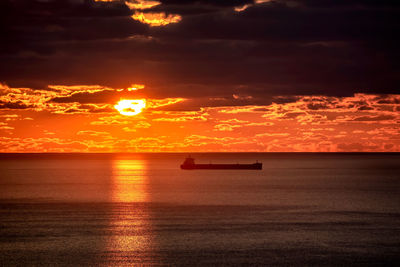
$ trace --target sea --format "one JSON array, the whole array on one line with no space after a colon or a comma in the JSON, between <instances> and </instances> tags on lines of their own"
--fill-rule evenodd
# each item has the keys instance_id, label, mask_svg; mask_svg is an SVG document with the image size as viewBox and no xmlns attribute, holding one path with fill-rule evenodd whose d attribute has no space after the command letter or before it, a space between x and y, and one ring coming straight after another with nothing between
<instances>
[{"instance_id":1,"label":"sea","mask_svg":"<svg viewBox=\"0 0 400 267\"><path fill-rule=\"evenodd\" d=\"M180 165L188 154L182 153L140 153L136 154L0 154L0 266L384 266L400 266L400 153L191 153L197 163L253 163L257 160L263 163L263 170L181 170Z\"/></svg>"}]
</instances>

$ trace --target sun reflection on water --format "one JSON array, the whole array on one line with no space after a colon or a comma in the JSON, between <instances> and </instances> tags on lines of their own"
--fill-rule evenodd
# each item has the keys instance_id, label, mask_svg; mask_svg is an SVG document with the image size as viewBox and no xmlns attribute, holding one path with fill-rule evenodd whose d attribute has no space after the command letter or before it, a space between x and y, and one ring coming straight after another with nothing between
<instances>
[{"instance_id":1,"label":"sun reflection on water","mask_svg":"<svg viewBox=\"0 0 400 267\"><path fill-rule=\"evenodd\" d=\"M112 202L125 202L129 203L138 202L144 202L148 201L148 195L147 188L148 184L147 173L147 165L145 160L138 159L130 160L122 159L118 159L113 161L113 173Z\"/></svg>"},{"instance_id":2,"label":"sun reflection on water","mask_svg":"<svg viewBox=\"0 0 400 267\"><path fill-rule=\"evenodd\" d=\"M112 195L113 206L109 225L110 233L107 244L107 265L113 265L136 264L143 265L152 258L152 253L154 246L152 238L152 230L149 209L147 203L149 201L148 186L147 165L145 160L137 159L132 160L120 159L113 160Z\"/></svg>"}]
</instances>

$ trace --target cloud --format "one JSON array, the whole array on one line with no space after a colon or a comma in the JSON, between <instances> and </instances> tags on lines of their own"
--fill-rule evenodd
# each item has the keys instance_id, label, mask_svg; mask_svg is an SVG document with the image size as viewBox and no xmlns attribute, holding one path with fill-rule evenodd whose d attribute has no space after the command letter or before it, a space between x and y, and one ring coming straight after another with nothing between
<instances>
[{"instance_id":1,"label":"cloud","mask_svg":"<svg viewBox=\"0 0 400 267\"><path fill-rule=\"evenodd\" d=\"M16 88L11 88L5 85L0 85L0 109L16 110L23 109L27 109L39 112L41 111L45 111L62 114L75 113L86 113L91 112L95 113L108 112L110 111L110 106L106 104L84 104L82 105L74 103L74 97L77 95L92 96L94 98L103 91L111 91L111 89L105 89L99 86L50 86L46 89ZM80 102L85 102L85 99ZM91 102L96 102L96 98L95 100ZM54 102L59 103L59 104L52 103Z\"/></svg>"},{"instance_id":2,"label":"cloud","mask_svg":"<svg viewBox=\"0 0 400 267\"><path fill-rule=\"evenodd\" d=\"M123 131L128 132L136 132L136 129L131 128L127 127L122 128Z\"/></svg>"},{"instance_id":3,"label":"cloud","mask_svg":"<svg viewBox=\"0 0 400 267\"><path fill-rule=\"evenodd\" d=\"M206 116L201 115L199 116L187 116L171 117L167 118L165 117L157 118L153 119L153 121L164 122L178 122L195 121L206 121L208 120Z\"/></svg>"},{"instance_id":4,"label":"cloud","mask_svg":"<svg viewBox=\"0 0 400 267\"><path fill-rule=\"evenodd\" d=\"M116 112L114 105L121 99L132 99L143 98L145 95L137 89L143 89L144 85L138 84L134 84L125 89L117 89L95 85L76 85L72 86L56 85L51 85L44 89L20 88L12 88L0 83L0 109L9 110L29 110L39 112L49 112L57 114L82 114L93 113L104 114ZM147 109L162 109L168 106L176 104L187 100L183 98L165 98L163 99L148 99Z\"/></svg>"},{"instance_id":5,"label":"cloud","mask_svg":"<svg viewBox=\"0 0 400 267\"><path fill-rule=\"evenodd\" d=\"M125 3L129 8L134 10L138 9L141 10L145 9L149 9L153 7L157 6L161 4L162 3L158 1L148 0L137 0L135 1L125 1Z\"/></svg>"},{"instance_id":6,"label":"cloud","mask_svg":"<svg viewBox=\"0 0 400 267\"><path fill-rule=\"evenodd\" d=\"M362 121L369 122L386 121L388 120L391 121L397 117L393 115L378 115L376 116L362 116L354 118L353 121Z\"/></svg>"},{"instance_id":7,"label":"cloud","mask_svg":"<svg viewBox=\"0 0 400 267\"><path fill-rule=\"evenodd\" d=\"M70 103L75 102L88 104L86 103L111 103L122 97L123 95L126 96L130 94L124 94L113 89L110 89L106 88L108 89L99 90L94 92L86 91L73 92L70 95L64 96L55 97L50 100L51 102L62 103Z\"/></svg>"},{"instance_id":8,"label":"cloud","mask_svg":"<svg viewBox=\"0 0 400 267\"><path fill-rule=\"evenodd\" d=\"M55 93L51 91L41 90L35 90L28 88L11 88L4 84L0 84L0 109L26 109L30 108L36 110L41 110L46 107L46 103L53 95L54 97Z\"/></svg>"},{"instance_id":9,"label":"cloud","mask_svg":"<svg viewBox=\"0 0 400 267\"><path fill-rule=\"evenodd\" d=\"M16 129L15 128L8 125L8 123L2 122L0 122L0 130L8 131L12 130Z\"/></svg>"},{"instance_id":10,"label":"cloud","mask_svg":"<svg viewBox=\"0 0 400 267\"><path fill-rule=\"evenodd\" d=\"M185 97L189 94L195 94L193 86L209 88L201 92L204 97L222 97L240 94L263 98L279 95L316 95L349 96L356 92L375 94L398 92L399 81L395 66L399 56L397 49L399 42L392 34L398 31L399 4L394 1L304 1L298 0L290 1L278 0L261 3L266 1L116 1L109 2L79 1L30 1L28 6L24 0L3 0L1 4L0 13L3 22L0 31L2 38L0 53L0 77L13 87L26 86L40 88L52 83L67 84L104 84L112 88L125 88L132 83L131 79L160 88L159 93L169 93L161 97ZM153 27L132 18L135 12L145 21L146 16L160 16L166 20L180 16L183 20L163 27ZM234 11L234 7L244 7L249 7L241 12ZM236 91L239 84L247 87ZM349 54L353 60L349 61Z\"/></svg>"},{"instance_id":11,"label":"cloud","mask_svg":"<svg viewBox=\"0 0 400 267\"><path fill-rule=\"evenodd\" d=\"M25 104L21 101L13 102L8 102L0 101L0 109L27 109L33 107Z\"/></svg>"},{"instance_id":12,"label":"cloud","mask_svg":"<svg viewBox=\"0 0 400 267\"><path fill-rule=\"evenodd\" d=\"M264 137L283 137L281 136L285 137L291 135L288 133L264 133L260 134L257 134L255 137L259 138Z\"/></svg>"},{"instance_id":13,"label":"cloud","mask_svg":"<svg viewBox=\"0 0 400 267\"><path fill-rule=\"evenodd\" d=\"M234 9L236 12L240 12L244 11L248 8L258 4L261 4L273 1L271 0L255 0L254 3L245 4L240 6L235 7Z\"/></svg>"},{"instance_id":14,"label":"cloud","mask_svg":"<svg viewBox=\"0 0 400 267\"><path fill-rule=\"evenodd\" d=\"M223 124L218 124L214 126L214 131L233 131L234 128L239 127L241 127L237 125Z\"/></svg>"},{"instance_id":15,"label":"cloud","mask_svg":"<svg viewBox=\"0 0 400 267\"><path fill-rule=\"evenodd\" d=\"M134 10L134 13L131 18L145 24L147 24L153 27L158 26L165 26L172 23L178 23L183 18L177 14L167 14L164 12L150 12L148 11L144 12L143 10L151 9L162 4L160 1L146 0L129 0L127 1L123 1L125 4L129 9ZM96 2L104 2L109 3L118 2L122 2L122 1L112 0L99 0Z\"/></svg>"},{"instance_id":16,"label":"cloud","mask_svg":"<svg viewBox=\"0 0 400 267\"><path fill-rule=\"evenodd\" d=\"M112 138L111 134L108 132L102 132L90 130L83 130L85 131L81 131L77 132L77 135L86 136L98 137L105 138Z\"/></svg>"},{"instance_id":17,"label":"cloud","mask_svg":"<svg viewBox=\"0 0 400 267\"><path fill-rule=\"evenodd\" d=\"M50 138L46 137L40 138L14 138L0 137L0 152L22 152L20 151L28 152L79 152L86 151L87 147L84 143L77 141L69 140L65 140L58 138Z\"/></svg>"},{"instance_id":18,"label":"cloud","mask_svg":"<svg viewBox=\"0 0 400 267\"><path fill-rule=\"evenodd\" d=\"M135 129L142 129L140 128L145 129L151 127L151 124L145 121L140 121L135 124L135 125L130 127L126 127L122 128L123 131L128 132L134 132L138 131Z\"/></svg>"},{"instance_id":19,"label":"cloud","mask_svg":"<svg viewBox=\"0 0 400 267\"><path fill-rule=\"evenodd\" d=\"M148 86L140 91L131 88L141 88L143 84L139 82L123 89L97 85L48 86L43 89L9 87L3 84L0 88L0 99L3 103L14 104L0 110L1 143L3 152L62 151L105 152L132 151L312 151L396 151L400 150L399 135L400 114L398 109L400 96L396 94L371 94L359 93L348 96L307 95L275 95L262 102L257 94L243 94L237 93L228 95L215 93L215 98L194 96L158 98L147 98L148 108L136 116L123 116L114 109L112 100L124 96L134 97L154 95L154 87ZM13 108L15 104L23 103L27 108Z\"/></svg>"},{"instance_id":20,"label":"cloud","mask_svg":"<svg viewBox=\"0 0 400 267\"><path fill-rule=\"evenodd\" d=\"M176 23L180 22L183 18L179 15L175 14L167 14L163 12L158 13L152 12L144 12L136 11L132 16L133 19L149 25L153 27L158 26L165 26L172 23Z\"/></svg>"},{"instance_id":21,"label":"cloud","mask_svg":"<svg viewBox=\"0 0 400 267\"><path fill-rule=\"evenodd\" d=\"M186 101L188 99L182 98L167 98L163 99L150 99L147 101L149 109L150 108L156 109L158 108L167 106L172 105Z\"/></svg>"},{"instance_id":22,"label":"cloud","mask_svg":"<svg viewBox=\"0 0 400 267\"><path fill-rule=\"evenodd\" d=\"M130 120L123 116L119 115L113 115L115 116L111 116L101 117L94 121L90 122L91 125L123 125L130 124Z\"/></svg>"}]
</instances>

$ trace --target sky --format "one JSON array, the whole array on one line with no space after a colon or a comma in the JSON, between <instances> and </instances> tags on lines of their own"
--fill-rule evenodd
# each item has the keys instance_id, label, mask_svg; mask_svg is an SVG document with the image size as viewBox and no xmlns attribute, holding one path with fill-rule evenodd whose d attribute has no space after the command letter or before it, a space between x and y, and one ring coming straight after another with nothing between
<instances>
[{"instance_id":1,"label":"sky","mask_svg":"<svg viewBox=\"0 0 400 267\"><path fill-rule=\"evenodd\" d=\"M224 152L349 152L400 151L400 37L400 2L392 0L162 0L1 0L0 8L0 152Z\"/></svg>"}]
</instances>

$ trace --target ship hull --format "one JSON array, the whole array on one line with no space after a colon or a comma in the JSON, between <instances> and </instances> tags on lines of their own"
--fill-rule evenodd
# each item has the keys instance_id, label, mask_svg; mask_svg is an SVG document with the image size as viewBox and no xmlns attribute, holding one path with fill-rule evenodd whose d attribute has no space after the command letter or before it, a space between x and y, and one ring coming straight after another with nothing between
<instances>
[{"instance_id":1,"label":"ship hull","mask_svg":"<svg viewBox=\"0 0 400 267\"><path fill-rule=\"evenodd\" d=\"M262 168L262 164L260 163L256 163L252 164L193 164L187 165L183 164L181 165L181 169L187 170L206 169L211 169L215 170L224 169L246 170L261 170Z\"/></svg>"}]
</instances>

